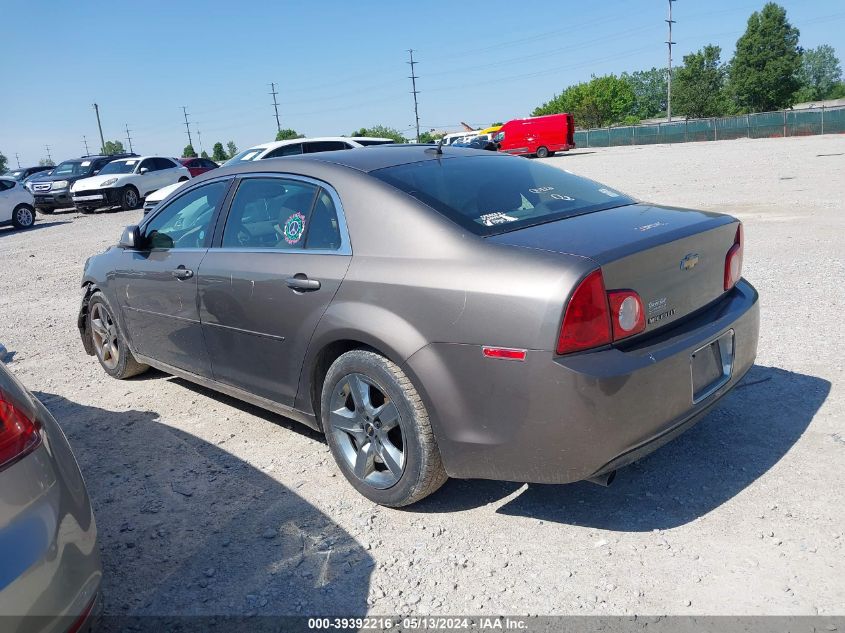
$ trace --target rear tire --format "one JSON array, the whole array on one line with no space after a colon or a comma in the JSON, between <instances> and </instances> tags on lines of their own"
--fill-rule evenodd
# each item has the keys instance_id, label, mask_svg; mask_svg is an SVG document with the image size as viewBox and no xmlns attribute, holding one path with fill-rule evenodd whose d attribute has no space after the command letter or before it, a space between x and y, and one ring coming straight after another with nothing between
<instances>
[{"instance_id":1,"label":"rear tire","mask_svg":"<svg viewBox=\"0 0 845 633\"><path fill-rule=\"evenodd\" d=\"M136 209L139 207L141 200L138 191L133 186L129 185L124 188L120 198L120 205L122 210L126 211Z\"/></svg>"},{"instance_id":2,"label":"rear tire","mask_svg":"<svg viewBox=\"0 0 845 633\"><path fill-rule=\"evenodd\" d=\"M370 500L385 506L398 507L409 505L433 493L447 481L448 477L444 469L425 406L413 384L399 366L373 351L358 349L343 354L330 367L324 381L321 400L321 421L331 451L342 473L357 491Z\"/></svg>"},{"instance_id":3,"label":"rear tire","mask_svg":"<svg viewBox=\"0 0 845 633\"><path fill-rule=\"evenodd\" d=\"M97 291L91 297L88 304L87 327L95 354L101 366L107 374L116 379L125 379L142 373L148 370L149 366L137 362L131 352L123 335L120 331L115 317L101 292Z\"/></svg>"},{"instance_id":4,"label":"rear tire","mask_svg":"<svg viewBox=\"0 0 845 633\"><path fill-rule=\"evenodd\" d=\"M537 149L536 154L537 158L547 158L549 155L549 151L545 146L541 146Z\"/></svg>"},{"instance_id":5,"label":"rear tire","mask_svg":"<svg viewBox=\"0 0 845 633\"><path fill-rule=\"evenodd\" d=\"M36 213L34 208L27 204L20 204L13 210L12 217L12 222L16 229L25 229L30 228L34 225L36 217Z\"/></svg>"}]
</instances>

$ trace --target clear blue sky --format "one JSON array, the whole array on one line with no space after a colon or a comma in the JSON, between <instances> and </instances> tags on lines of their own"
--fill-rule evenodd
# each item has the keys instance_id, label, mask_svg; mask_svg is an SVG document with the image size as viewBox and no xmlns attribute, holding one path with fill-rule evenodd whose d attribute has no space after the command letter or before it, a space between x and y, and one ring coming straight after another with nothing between
<instances>
[{"instance_id":1,"label":"clear blue sky","mask_svg":"<svg viewBox=\"0 0 845 633\"><path fill-rule=\"evenodd\" d=\"M92 149L99 145L92 102L100 104L105 139L125 139L124 124L128 123L136 152L179 155L187 140L181 106L187 105L196 149L200 150L196 129L207 152L215 141L234 140L240 149L273 139L276 131L268 83L278 83L281 123L309 136L348 134L358 127L381 123L410 133L414 121L407 48L416 50L421 129L459 129L460 120L479 126L524 115L568 85L597 74L645 69L666 64L666 0L638 0L601 2L484 0L388 1L355 0L269 1L175 0L58 2L4 2L2 48L7 70L0 99L0 149L14 166L17 151L22 165L37 163L49 143L54 161L83 154L82 136L86 135ZM728 60L751 12L764 6L763 0L679 0L674 4L676 60L710 42L721 45ZM800 29L803 48L829 43L845 56L845 3L841 0L781 0L792 23Z\"/></svg>"}]
</instances>

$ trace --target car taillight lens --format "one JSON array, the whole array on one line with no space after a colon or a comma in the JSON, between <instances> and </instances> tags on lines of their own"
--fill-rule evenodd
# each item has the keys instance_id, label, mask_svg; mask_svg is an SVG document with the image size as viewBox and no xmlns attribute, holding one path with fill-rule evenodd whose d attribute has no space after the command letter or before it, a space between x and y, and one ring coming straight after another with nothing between
<instances>
[{"instance_id":1,"label":"car taillight lens","mask_svg":"<svg viewBox=\"0 0 845 633\"><path fill-rule=\"evenodd\" d=\"M602 273L600 269L589 274L577 287L567 305L561 327L556 350L559 355L587 349L611 343L611 328L608 304Z\"/></svg>"},{"instance_id":2,"label":"car taillight lens","mask_svg":"<svg viewBox=\"0 0 845 633\"><path fill-rule=\"evenodd\" d=\"M0 470L22 457L36 448L41 440L38 423L30 419L21 411L0 390Z\"/></svg>"},{"instance_id":3,"label":"car taillight lens","mask_svg":"<svg viewBox=\"0 0 845 633\"><path fill-rule=\"evenodd\" d=\"M645 327L645 319L642 301L636 292L628 290L608 291L608 297L614 341L628 337L643 331Z\"/></svg>"},{"instance_id":4,"label":"car taillight lens","mask_svg":"<svg viewBox=\"0 0 845 633\"><path fill-rule=\"evenodd\" d=\"M741 278L742 271L743 249L743 225L740 223L737 228L734 243L727 253L725 260L724 283L724 290L731 290Z\"/></svg>"}]
</instances>

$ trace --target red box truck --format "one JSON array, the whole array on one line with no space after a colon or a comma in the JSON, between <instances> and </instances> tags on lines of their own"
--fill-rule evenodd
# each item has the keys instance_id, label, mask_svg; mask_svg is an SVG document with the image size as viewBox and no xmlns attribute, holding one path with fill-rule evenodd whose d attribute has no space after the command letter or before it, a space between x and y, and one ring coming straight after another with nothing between
<instances>
[{"instance_id":1,"label":"red box truck","mask_svg":"<svg viewBox=\"0 0 845 633\"><path fill-rule=\"evenodd\" d=\"M507 121L493 139L499 144L500 151L518 155L535 155L541 158L554 155L557 151L566 151L575 147L574 138L574 120L571 114L562 113Z\"/></svg>"}]
</instances>

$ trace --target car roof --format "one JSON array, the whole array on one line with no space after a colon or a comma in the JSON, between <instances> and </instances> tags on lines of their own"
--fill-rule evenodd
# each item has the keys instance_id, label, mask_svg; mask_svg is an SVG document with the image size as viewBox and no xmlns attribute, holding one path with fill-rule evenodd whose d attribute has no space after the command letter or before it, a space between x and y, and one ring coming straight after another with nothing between
<instances>
[{"instance_id":1,"label":"car roof","mask_svg":"<svg viewBox=\"0 0 845 633\"><path fill-rule=\"evenodd\" d=\"M374 141L393 141L393 139L374 137L363 137L359 136L355 137L329 136L324 137L308 137L269 142L253 146L243 151L258 150L268 150L292 144L304 142L342 141L346 141L350 140L355 141L367 140Z\"/></svg>"},{"instance_id":2,"label":"car roof","mask_svg":"<svg viewBox=\"0 0 845 633\"><path fill-rule=\"evenodd\" d=\"M466 148L454 148L443 145L442 154L438 154L436 146L429 144L393 144L366 147L366 151L340 150L267 159L259 161L246 161L214 171L215 177L223 176L227 173L237 174L255 172L283 172L290 171L296 163L322 163L338 165L364 172L410 163L475 156L511 158L515 160L525 160L520 157L494 153L487 150Z\"/></svg>"}]
</instances>

